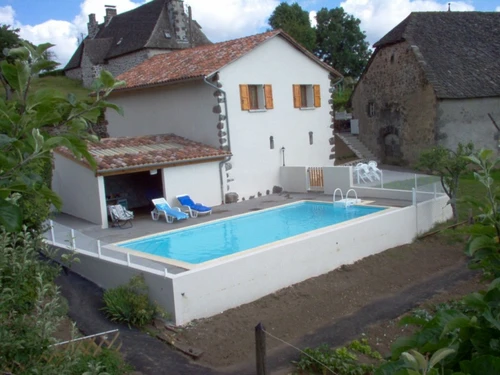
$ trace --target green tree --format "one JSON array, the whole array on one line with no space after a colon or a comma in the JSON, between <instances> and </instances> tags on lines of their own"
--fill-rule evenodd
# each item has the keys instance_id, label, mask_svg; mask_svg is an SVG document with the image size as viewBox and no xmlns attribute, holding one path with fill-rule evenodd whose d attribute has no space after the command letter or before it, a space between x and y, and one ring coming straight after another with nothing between
<instances>
[{"instance_id":1,"label":"green tree","mask_svg":"<svg viewBox=\"0 0 500 375\"><path fill-rule=\"evenodd\" d=\"M284 2L279 5L276 8L269 19L269 25L274 29L282 29L291 36L299 43L312 52L316 45L316 34L314 28L312 28L309 18L309 13L301 8L297 2L290 5Z\"/></svg>"},{"instance_id":2,"label":"green tree","mask_svg":"<svg viewBox=\"0 0 500 375\"><path fill-rule=\"evenodd\" d=\"M431 173L438 174L440 178L443 189L450 199L449 204L451 205L455 222L458 222L457 197L458 193L460 176L466 172L467 168L470 163L467 157L473 154L474 148L472 143L465 145L459 143L457 147L456 151L440 146L435 147L429 150L422 152L419 159L418 166L426 170Z\"/></svg>"},{"instance_id":3,"label":"green tree","mask_svg":"<svg viewBox=\"0 0 500 375\"><path fill-rule=\"evenodd\" d=\"M360 20L346 13L342 7L331 9L323 8L316 13L317 24L316 31L317 41L314 53L321 59L332 66L343 75L356 78L360 76L368 61L370 56L369 44L366 41L366 34L360 30Z\"/></svg>"},{"instance_id":4,"label":"green tree","mask_svg":"<svg viewBox=\"0 0 500 375\"><path fill-rule=\"evenodd\" d=\"M121 83L115 81L109 72L103 71L93 87L96 92L95 99L90 103L78 101L73 94L65 96L53 89L42 89L30 93L30 85L33 77L53 66L54 62L45 59L44 54L53 45L45 44L35 47L22 41L23 46L11 49L8 53L8 58L0 63L0 72L7 98L0 98L0 224L10 231L19 231L23 220L23 213L18 204L23 195L32 194L33 198L41 197L58 208L62 205L59 198L33 169L37 161L49 159L53 149L62 146L68 148L76 157L86 159L91 166L95 166L95 162L88 151L87 145L89 141L97 141L97 137L89 133L89 124L96 122L103 109L109 107L121 112L117 106L105 101L110 92Z\"/></svg>"},{"instance_id":5,"label":"green tree","mask_svg":"<svg viewBox=\"0 0 500 375\"><path fill-rule=\"evenodd\" d=\"M14 48L20 46L21 40L19 33L20 29L11 29L11 25L2 24L0 27L0 60L5 59L4 50Z\"/></svg>"}]
</instances>

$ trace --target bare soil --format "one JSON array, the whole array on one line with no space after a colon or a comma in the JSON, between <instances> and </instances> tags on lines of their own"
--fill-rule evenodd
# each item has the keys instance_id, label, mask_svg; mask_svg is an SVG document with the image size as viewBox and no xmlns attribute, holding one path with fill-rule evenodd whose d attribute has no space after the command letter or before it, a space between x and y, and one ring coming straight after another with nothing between
<instances>
[{"instance_id":1,"label":"bare soil","mask_svg":"<svg viewBox=\"0 0 500 375\"><path fill-rule=\"evenodd\" d=\"M320 332L326 331L352 317L361 314L367 315L371 312L362 310L371 304L407 298L413 308L420 303L437 303L456 298L482 288L477 275L467 273L463 280L449 282L446 287L433 281L443 275L455 274L455 270L466 270L466 258L463 253L463 243L454 243L442 236L432 236L409 245L397 247L364 259L352 265L347 265L329 273L278 291L254 302L224 312L214 317L193 322L178 333L178 339L187 344L204 351L203 356L196 362L200 365L233 372L236 364L253 362L255 348L254 328L259 322L263 323L267 331L282 340L300 347L305 344L304 337L324 336ZM378 321L371 325L343 327L355 337L360 334L368 338L372 345L383 354L389 353L390 344L397 336L404 335L407 329L398 325L398 317L406 311L395 311L393 318ZM427 282L429 300L413 301L416 295L405 295ZM267 342L267 348L270 353L286 346L283 342L270 338ZM369 316L364 320L373 323Z\"/></svg>"}]
</instances>

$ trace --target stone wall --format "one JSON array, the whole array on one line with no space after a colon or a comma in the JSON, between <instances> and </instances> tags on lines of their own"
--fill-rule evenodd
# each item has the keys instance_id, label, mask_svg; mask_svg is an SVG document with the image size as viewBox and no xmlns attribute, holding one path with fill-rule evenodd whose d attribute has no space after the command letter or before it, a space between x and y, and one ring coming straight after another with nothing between
<instances>
[{"instance_id":1,"label":"stone wall","mask_svg":"<svg viewBox=\"0 0 500 375\"><path fill-rule=\"evenodd\" d=\"M69 78L79 80L81 81L82 79L82 69L80 68L75 68L77 69L73 69L65 71L65 76Z\"/></svg>"},{"instance_id":2,"label":"stone wall","mask_svg":"<svg viewBox=\"0 0 500 375\"><path fill-rule=\"evenodd\" d=\"M144 61L149 58L149 50L146 49L135 52L114 58L109 60L107 64L102 67L112 73L115 77L125 72L138 65Z\"/></svg>"},{"instance_id":3,"label":"stone wall","mask_svg":"<svg viewBox=\"0 0 500 375\"><path fill-rule=\"evenodd\" d=\"M368 148L384 162L395 164L411 164L417 161L419 155L422 150L434 144L436 140L435 127L437 101L432 87L425 77L417 59L419 54L418 50L415 46L411 47L406 41L397 44L384 47L377 52L356 88L352 98L353 112L353 117L359 119L360 138Z\"/></svg>"}]
</instances>

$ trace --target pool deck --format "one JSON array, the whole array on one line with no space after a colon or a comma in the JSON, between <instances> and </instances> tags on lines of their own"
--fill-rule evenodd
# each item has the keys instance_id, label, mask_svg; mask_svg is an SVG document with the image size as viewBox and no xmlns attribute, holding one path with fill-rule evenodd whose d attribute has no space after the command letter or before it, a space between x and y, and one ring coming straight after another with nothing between
<instances>
[{"instance_id":1,"label":"pool deck","mask_svg":"<svg viewBox=\"0 0 500 375\"><path fill-rule=\"evenodd\" d=\"M104 243L110 244L149 235L190 226L242 214L291 203L303 200L311 200L331 202L333 196L320 193L311 192L306 194L287 193L283 194L273 194L231 204L222 205L213 207L212 215L206 215L169 224L162 218L156 222L152 220L149 210L134 210L135 218L133 221L133 227L124 229L116 228L103 229L98 225L89 222L66 214L57 214L54 219L55 222L72 228L92 238L100 240ZM411 201L394 200L384 199L372 199L368 196L361 199L373 202L369 204L375 205L393 207L405 207L411 205Z\"/></svg>"}]
</instances>

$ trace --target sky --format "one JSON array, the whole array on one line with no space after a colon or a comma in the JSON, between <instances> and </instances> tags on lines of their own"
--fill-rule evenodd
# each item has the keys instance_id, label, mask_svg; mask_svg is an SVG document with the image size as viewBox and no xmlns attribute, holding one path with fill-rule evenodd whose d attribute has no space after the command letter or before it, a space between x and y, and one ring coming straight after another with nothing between
<instances>
[{"instance_id":1,"label":"sky","mask_svg":"<svg viewBox=\"0 0 500 375\"><path fill-rule=\"evenodd\" d=\"M98 21L102 23L104 15L104 5L115 5L119 13L127 11L147 2L149 0L0 0L0 24L7 24L20 29L21 37L35 44L49 42L56 45L53 49L57 60L64 66L76 49L79 37L87 33L88 14L95 13ZM268 27L268 18L281 1L277 0L186 0L185 4L192 6L193 17L202 27L205 34L214 42L222 41L250 35L266 31ZM313 24L316 11L322 8L332 9L341 6L348 13L361 20L361 29L365 32L369 43L373 44L400 22L412 11L447 11L449 1L432 0L289 0L288 3L298 2L301 7L309 12ZM500 0L464 0L451 2L451 11L500 11Z\"/></svg>"}]
</instances>

